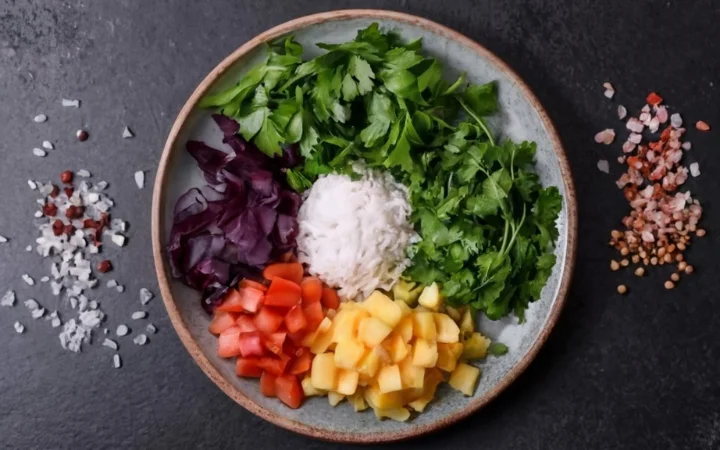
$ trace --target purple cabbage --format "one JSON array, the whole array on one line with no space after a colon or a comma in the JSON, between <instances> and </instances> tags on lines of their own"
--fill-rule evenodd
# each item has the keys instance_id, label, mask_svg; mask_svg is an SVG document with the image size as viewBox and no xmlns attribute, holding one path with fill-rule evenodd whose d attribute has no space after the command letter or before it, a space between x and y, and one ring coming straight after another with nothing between
<instances>
[{"instance_id":1,"label":"purple cabbage","mask_svg":"<svg viewBox=\"0 0 720 450\"><path fill-rule=\"evenodd\" d=\"M243 277L259 279L262 267L286 253L295 250L298 231L297 215L301 200L299 196L287 186L283 169L293 167L301 162L296 148L291 147L285 150L282 157L271 159L237 134L239 127L238 122L216 113L213 118L224 135L223 142L231 147L234 153L228 154L198 141L187 141L186 149L196 161L208 185L191 189L177 200L175 207L173 224L167 249L173 276L180 279L189 286L203 292L202 306L210 311L222 298L227 289Z\"/></svg>"}]
</instances>

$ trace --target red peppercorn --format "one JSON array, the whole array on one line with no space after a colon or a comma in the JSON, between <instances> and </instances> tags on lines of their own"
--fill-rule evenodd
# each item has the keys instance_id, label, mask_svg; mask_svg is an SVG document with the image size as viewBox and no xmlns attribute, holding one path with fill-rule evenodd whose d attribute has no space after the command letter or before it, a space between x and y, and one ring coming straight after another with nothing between
<instances>
[{"instance_id":1,"label":"red peppercorn","mask_svg":"<svg viewBox=\"0 0 720 450\"><path fill-rule=\"evenodd\" d=\"M78 140L82 142L87 140L89 137L89 135L87 131L83 130L79 130L76 132L76 136Z\"/></svg>"},{"instance_id":2,"label":"red peppercorn","mask_svg":"<svg viewBox=\"0 0 720 450\"><path fill-rule=\"evenodd\" d=\"M63 233L64 234L68 235L66 236L71 236L75 233L76 229L75 228L72 224L65 225Z\"/></svg>"},{"instance_id":3,"label":"red peppercorn","mask_svg":"<svg viewBox=\"0 0 720 450\"><path fill-rule=\"evenodd\" d=\"M112 270L112 265L110 261L108 260L103 260L98 264L97 269L99 272L104 273L108 272L108 271Z\"/></svg>"},{"instance_id":4,"label":"red peppercorn","mask_svg":"<svg viewBox=\"0 0 720 450\"><path fill-rule=\"evenodd\" d=\"M54 217L57 213L57 206L52 203L48 203L43 206L42 211L45 216L50 217Z\"/></svg>"},{"instance_id":5,"label":"red peppercorn","mask_svg":"<svg viewBox=\"0 0 720 450\"><path fill-rule=\"evenodd\" d=\"M63 222L61 220L57 219L52 223L52 228L54 236L59 236L63 234L64 226Z\"/></svg>"},{"instance_id":6,"label":"red peppercorn","mask_svg":"<svg viewBox=\"0 0 720 450\"><path fill-rule=\"evenodd\" d=\"M63 184L68 184L72 182L73 178L73 173L70 171L65 171L61 173L60 178L61 182L65 183Z\"/></svg>"},{"instance_id":7,"label":"red peppercorn","mask_svg":"<svg viewBox=\"0 0 720 450\"><path fill-rule=\"evenodd\" d=\"M76 219L81 218L84 213L84 209L86 209L82 206L78 206L72 205L67 208L65 214L68 219Z\"/></svg>"},{"instance_id":8,"label":"red peppercorn","mask_svg":"<svg viewBox=\"0 0 720 450\"><path fill-rule=\"evenodd\" d=\"M65 195L69 198L73 195L74 191L75 190L71 187L65 187L64 190Z\"/></svg>"},{"instance_id":9,"label":"red peppercorn","mask_svg":"<svg viewBox=\"0 0 720 450\"><path fill-rule=\"evenodd\" d=\"M98 223L92 219L88 218L89 219L84 219L83 224L83 228L90 229L94 229L98 227Z\"/></svg>"},{"instance_id":10,"label":"red peppercorn","mask_svg":"<svg viewBox=\"0 0 720 450\"><path fill-rule=\"evenodd\" d=\"M52 189L49 195L52 198L56 198L59 194L59 190L58 186L54 185L52 185Z\"/></svg>"}]
</instances>

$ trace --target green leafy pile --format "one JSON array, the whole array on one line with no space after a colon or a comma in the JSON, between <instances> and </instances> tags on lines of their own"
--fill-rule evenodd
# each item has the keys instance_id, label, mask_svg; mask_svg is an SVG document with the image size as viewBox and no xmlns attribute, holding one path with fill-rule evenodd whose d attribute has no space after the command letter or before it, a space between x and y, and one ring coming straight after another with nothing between
<instances>
[{"instance_id":1,"label":"green leafy pile","mask_svg":"<svg viewBox=\"0 0 720 450\"><path fill-rule=\"evenodd\" d=\"M394 33L382 32L375 23L359 32L354 40L340 44L316 44L327 52L306 62L302 60L303 47L290 37L270 45L267 62L250 70L232 89L204 98L203 106L216 108L239 122L241 135L271 157L282 154L283 147L297 144L305 162L287 173L288 185L300 192L310 187L318 175L335 172L352 174L351 163L362 158L368 166L389 170L397 180L408 186L413 212L411 219L422 239L410 250L413 263L403 276L426 285L437 281L451 304L467 304L495 320L513 312L522 320L528 303L538 299L556 261L551 248L558 235L555 223L563 202L556 187L543 188L532 168L536 148L534 143L496 142L484 119L498 110L496 84L467 85L464 73L453 82L445 81L441 62L421 54L421 40L405 43Z\"/></svg>"}]
</instances>

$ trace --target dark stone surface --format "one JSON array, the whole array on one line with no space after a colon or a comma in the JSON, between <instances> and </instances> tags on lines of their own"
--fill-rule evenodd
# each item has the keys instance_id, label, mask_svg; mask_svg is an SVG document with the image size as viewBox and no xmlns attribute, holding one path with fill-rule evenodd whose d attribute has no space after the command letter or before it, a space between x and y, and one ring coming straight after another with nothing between
<instances>
[{"instance_id":1,"label":"dark stone surface","mask_svg":"<svg viewBox=\"0 0 720 450\"><path fill-rule=\"evenodd\" d=\"M145 285L156 291L149 236L151 188L138 192L131 177L135 170L148 170L150 180L172 120L193 88L219 60L255 34L296 16L343 7L394 8L430 18L471 36L505 59L534 89L555 122L566 145L578 189L580 232L578 263L571 295L557 328L535 362L519 380L486 409L446 431L396 447L417 448L559 449L720 449L720 310L716 258L719 248L713 224L720 223L715 201L720 192L718 133L720 129L720 48L718 30L720 3L710 0L678 1L432 1L240 1L130 0L100 1L4 0L0 6L0 145L2 184L0 199L0 233L12 239L0 247L0 288L15 288L21 300L32 296L51 308L55 300L41 287L24 286L21 273L44 274L38 256L22 251L34 238L31 220L35 196L25 187L27 178L54 179L61 169L85 168L110 182L117 202L115 213L131 222L130 243L123 252L111 252L117 268L113 276L127 286L126 293L102 298L113 328L138 308L137 290ZM159 331L144 348L122 340L123 370L110 369L110 350L96 346L80 356L63 352L49 324L32 321L22 306L0 311L0 449L219 448L315 449L340 447L303 438L261 421L233 403L201 373L174 335L160 301L155 299L148 310ZM698 272L669 293L661 285L668 272L660 270L641 282L628 273L618 274L608 271L607 233L625 213L625 203L611 178L595 169L598 158L608 158L615 176L620 172L613 162L619 147L601 148L591 140L596 130L619 126L613 109L620 102L634 110L650 90L657 90L691 122L702 118L719 130L706 134L690 131L694 146L688 157L700 162L704 175L688 184L705 203L708 237L688 253ZM43 160L32 155L30 150L45 139L53 139L59 149ZM613 81L618 93L613 103L602 98L602 81ZM92 139L80 145L72 137L79 126L87 126ZM60 98L81 98L80 110L62 109ZM628 283L631 294L622 298L614 292L619 281ZM137 133L134 140L119 139L125 123ZM50 116L49 122L38 126L31 119L42 111ZM17 319L29 328L20 336L11 327Z\"/></svg>"}]
</instances>

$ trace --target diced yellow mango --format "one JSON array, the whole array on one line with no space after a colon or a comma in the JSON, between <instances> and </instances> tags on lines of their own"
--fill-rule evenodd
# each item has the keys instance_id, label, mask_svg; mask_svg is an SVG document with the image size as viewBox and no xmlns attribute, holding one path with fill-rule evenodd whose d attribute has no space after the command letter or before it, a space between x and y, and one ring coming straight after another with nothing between
<instances>
[{"instance_id":1,"label":"diced yellow mango","mask_svg":"<svg viewBox=\"0 0 720 450\"><path fill-rule=\"evenodd\" d=\"M466 338L470 336L470 334L474 332L474 322L470 308L466 308L463 314L460 324L460 328L463 338Z\"/></svg>"},{"instance_id":2,"label":"diced yellow mango","mask_svg":"<svg viewBox=\"0 0 720 450\"><path fill-rule=\"evenodd\" d=\"M414 344L412 355L412 365L419 367L430 368L435 366L438 358L437 344L434 343L422 338L417 338Z\"/></svg>"},{"instance_id":3,"label":"diced yellow mango","mask_svg":"<svg viewBox=\"0 0 720 450\"><path fill-rule=\"evenodd\" d=\"M311 352L317 355L324 353L330 348L333 343L332 339L334 332L334 323L330 328L323 332L317 334L310 348Z\"/></svg>"},{"instance_id":4,"label":"diced yellow mango","mask_svg":"<svg viewBox=\"0 0 720 450\"><path fill-rule=\"evenodd\" d=\"M450 350L451 353L457 361L460 359L463 352L464 347L464 343L452 343L450 344L446 344Z\"/></svg>"},{"instance_id":5,"label":"diced yellow mango","mask_svg":"<svg viewBox=\"0 0 720 450\"><path fill-rule=\"evenodd\" d=\"M458 326L452 318L445 314L437 313L432 317L434 317L436 332L436 338L438 342L447 343L455 343L460 341L460 330Z\"/></svg>"},{"instance_id":6,"label":"diced yellow mango","mask_svg":"<svg viewBox=\"0 0 720 450\"><path fill-rule=\"evenodd\" d=\"M433 282L430 286L426 286L423 290L418 300L419 304L424 307L437 312L442 304L442 298L437 283Z\"/></svg>"},{"instance_id":7,"label":"diced yellow mango","mask_svg":"<svg viewBox=\"0 0 720 450\"><path fill-rule=\"evenodd\" d=\"M394 300L395 303L400 307L401 313L401 317L404 318L408 316L412 313L412 309L404 302L400 300Z\"/></svg>"},{"instance_id":8,"label":"diced yellow mango","mask_svg":"<svg viewBox=\"0 0 720 450\"><path fill-rule=\"evenodd\" d=\"M396 364L382 367L378 373L377 380L380 392L385 393L399 391L403 389L399 366Z\"/></svg>"},{"instance_id":9,"label":"diced yellow mango","mask_svg":"<svg viewBox=\"0 0 720 450\"><path fill-rule=\"evenodd\" d=\"M347 396L355 394L358 384L359 376L358 372L353 370L349 370L341 369L338 373L337 381L337 385L335 389L336 392Z\"/></svg>"},{"instance_id":10,"label":"diced yellow mango","mask_svg":"<svg viewBox=\"0 0 720 450\"><path fill-rule=\"evenodd\" d=\"M445 311L455 322L459 323L462 317L461 311L453 307L446 305L445 307Z\"/></svg>"},{"instance_id":11,"label":"diced yellow mango","mask_svg":"<svg viewBox=\"0 0 720 450\"><path fill-rule=\"evenodd\" d=\"M413 336L413 318L411 314L410 316L404 317L398 325L394 331L402 336L405 343L409 343Z\"/></svg>"},{"instance_id":12,"label":"diced yellow mango","mask_svg":"<svg viewBox=\"0 0 720 450\"><path fill-rule=\"evenodd\" d=\"M452 372L456 367L458 359L454 354L450 346L453 344L441 343L437 343L438 353L438 357L436 367L446 372Z\"/></svg>"},{"instance_id":13,"label":"diced yellow mango","mask_svg":"<svg viewBox=\"0 0 720 450\"><path fill-rule=\"evenodd\" d=\"M405 343L402 336L393 332L383 343L383 347L386 349L390 356L392 362L396 363L402 361L407 356L410 351L410 347Z\"/></svg>"},{"instance_id":14,"label":"diced yellow mango","mask_svg":"<svg viewBox=\"0 0 720 450\"><path fill-rule=\"evenodd\" d=\"M407 388L402 391L403 401L403 405L408 405L412 402L423 397L425 391L424 388Z\"/></svg>"},{"instance_id":15,"label":"diced yellow mango","mask_svg":"<svg viewBox=\"0 0 720 450\"><path fill-rule=\"evenodd\" d=\"M423 395L407 404L414 410L421 413L433 398L437 387L444 379L441 372L437 368L427 369L425 376L424 389Z\"/></svg>"},{"instance_id":16,"label":"diced yellow mango","mask_svg":"<svg viewBox=\"0 0 720 450\"><path fill-rule=\"evenodd\" d=\"M357 412L365 411L368 407L364 397L364 391L359 387L353 395L347 397L348 402L353 406L353 409Z\"/></svg>"},{"instance_id":17,"label":"diced yellow mango","mask_svg":"<svg viewBox=\"0 0 720 450\"><path fill-rule=\"evenodd\" d=\"M332 353L316 354L311 367L311 376L312 384L315 389L327 390L328 391L335 389L337 381L337 369L334 360L334 356Z\"/></svg>"},{"instance_id":18,"label":"diced yellow mango","mask_svg":"<svg viewBox=\"0 0 720 450\"><path fill-rule=\"evenodd\" d=\"M422 394L422 389L424 386L425 368L414 366L412 363L412 357L409 356L399 363L402 384L404 389L420 389Z\"/></svg>"},{"instance_id":19,"label":"diced yellow mango","mask_svg":"<svg viewBox=\"0 0 720 450\"><path fill-rule=\"evenodd\" d=\"M360 373L368 378L373 378L376 374L380 366L381 362L378 352L372 349L368 351L357 367L357 369Z\"/></svg>"},{"instance_id":20,"label":"diced yellow mango","mask_svg":"<svg viewBox=\"0 0 720 450\"><path fill-rule=\"evenodd\" d=\"M305 397L316 396L321 396L326 394L326 391L317 389L313 386L312 381L310 376L306 376L301 382L301 384Z\"/></svg>"},{"instance_id":21,"label":"diced yellow mango","mask_svg":"<svg viewBox=\"0 0 720 450\"><path fill-rule=\"evenodd\" d=\"M362 319L360 322L358 332L358 339L368 347L372 348L380 344L391 332L392 328L379 318L375 317L368 317Z\"/></svg>"},{"instance_id":22,"label":"diced yellow mango","mask_svg":"<svg viewBox=\"0 0 720 450\"><path fill-rule=\"evenodd\" d=\"M424 287L417 283L400 279L393 287L392 292L394 299L402 301L410 306L415 305Z\"/></svg>"},{"instance_id":23,"label":"diced yellow mango","mask_svg":"<svg viewBox=\"0 0 720 450\"><path fill-rule=\"evenodd\" d=\"M407 421L410 417L410 413L408 409L400 407L402 408L382 409L378 408L374 408L373 410L377 419L389 418L393 420L402 422Z\"/></svg>"},{"instance_id":24,"label":"diced yellow mango","mask_svg":"<svg viewBox=\"0 0 720 450\"><path fill-rule=\"evenodd\" d=\"M365 399L372 408L377 409L383 409L398 408L403 406L403 401L401 391L385 393L380 392L379 387L375 386L368 386L365 390Z\"/></svg>"},{"instance_id":25,"label":"diced yellow mango","mask_svg":"<svg viewBox=\"0 0 720 450\"><path fill-rule=\"evenodd\" d=\"M369 316L369 314L366 310L354 308L356 309L343 309L338 313L333 321L334 325L334 329L333 342L338 343L344 340L352 339L356 339L359 323L361 319Z\"/></svg>"},{"instance_id":26,"label":"diced yellow mango","mask_svg":"<svg viewBox=\"0 0 720 450\"><path fill-rule=\"evenodd\" d=\"M434 313L430 312L413 312L413 332L414 336L425 339L429 341L436 341L436 329L434 319Z\"/></svg>"},{"instance_id":27,"label":"diced yellow mango","mask_svg":"<svg viewBox=\"0 0 720 450\"><path fill-rule=\"evenodd\" d=\"M335 406L341 402L345 397L344 395L334 392L330 391L332 392L328 392L328 400L330 405L334 407Z\"/></svg>"},{"instance_id":28,"label":"diced yellow mango","mask_svg":"<svg viewBox=\"0 0 720 450\"><path fill-rule=\"evenodd\" d=\"M374 291L363 303L364 306L370 314L386 323L389 327L394 328L399 322L402 317L402 311L399 305L391 300L388 296L379 291Z\"/></svg>"},{"instance_id":29,"label":"diced yellow mango","mask_svg":"<svg viewBox=\"0 0 720 450\"><path fill-rule=\"evenodd\" d=\"M352 338L351 338L338 342L334 352L335 365L340 368L351 369L355 369L364 356L367 350L364 345Z\"/></svg>"},{"instance_id":30,"label":"diced yellow mango","mask_svg":"<svg viewBox=\"0 0 720 450\"><path fill-rule=\"evenodd\" d=\"M311 347L317 338L318 336L322 335L332 328L332 321L328 317L324 317L318 327L314 332L310 333L301 341L301 345L305 347Z\"/></svg>"},{"instance_id":31,"label":"diced yellow mango","mask_svg":"<svg viewBox=\"0 0 720 450\"><path fill-rule=\"evenodd\" d=\"M460 363L452 373L448 381L450 386L468 396L472 396L475 390L475 387L480 374L480 369L476 367L464 363Z\"/></svg>"},{"instance_id":32,"label":"diced yellow mango","mask_svg":"<svg viewBox=\"0 0 720 450\"><path fill-rule=\"evenodd\" d=\"M365 387L370 385L374 383L374 378L362 373L359 373L359 377L358 386L361 387Z\"/></svg>"},{"instance_id":33,"label":"diced yellow mango","mask_svg":"<svg viewBox=\"0 0 720 450\"><path fill-rule=\"evenodd\" d=\"M466 360L482 359L486 357L488 348L492 341L478 332L474 332L465 340L462 354L462 358Z\"/></svg>"}]
</instances>

